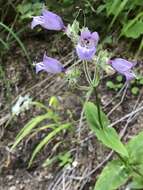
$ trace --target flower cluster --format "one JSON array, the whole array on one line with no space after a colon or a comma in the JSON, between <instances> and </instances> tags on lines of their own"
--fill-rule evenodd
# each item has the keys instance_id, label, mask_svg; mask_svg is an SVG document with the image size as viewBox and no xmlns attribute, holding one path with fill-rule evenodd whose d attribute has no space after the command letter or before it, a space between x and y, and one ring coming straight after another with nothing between
<instances>
[{"instance_id":1,"label":"flower cluster","mask_svg":"<svg viewBox=\"0 0 143 190\"><path fill-rule=\"evenodd\" d=\"M77 31L72 33L72 28L69 24L66 28L63 21L60 16L59 16L54 13L44 9L42 12L41 16L37 16L33 17L33 19L31 25L32 30L35 26L40 25L44 28L48 30L63 31L68 37L72 38L73 35L75 45L75 49L78 57L81 61L89 61L91 62L94 58L96 52L99 39L99 34L95 31L96 32L91 32L88 28L84 28L80 30L80 36L79 33L78 28ZM124 59L118 58L115 59L107 61L107 65L110 64L114 70L125 76L127 81L129 81L134 78L135 78L135 75L132 69L133 68L135 64ZM49 73L53 73L54 74L64 72L65 70L64 66L57 60L53 58L49 57L45 54L42 62L36 64L36 73L43 70ZM78 26L79 28L79 26L76 22L75 24L74 22L73 27ZM73 34L77 36L74 38Z\"/></svg>"}]
</instances>

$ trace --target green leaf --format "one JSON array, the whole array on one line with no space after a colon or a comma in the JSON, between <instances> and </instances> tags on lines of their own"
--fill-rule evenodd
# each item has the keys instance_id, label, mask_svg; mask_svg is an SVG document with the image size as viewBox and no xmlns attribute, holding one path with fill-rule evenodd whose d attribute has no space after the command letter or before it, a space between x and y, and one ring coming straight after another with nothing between
<instances>
[{"instance_id":1,"label":"green leaf","mask_svg":"<svg viewBox=\"0 0 143 190\"><path fill-rule=\"evenodd\" d=\"M30 167L33 161L33 160L35 157L46 144L50 142L53 138L54 137L60 132L63 130L67 129L72 125L68 123L66 124L64 124L56 128L51 132L42 140L41 141L37 146L33 152L31 158L29 162L29 167Z\"/></svg>"},{"instance_id":2,"label":"green leaf","mask_svg":"<svg viewBox=\"0 0 143 190\"><path fill-rule=\"evenodd\" d=\"M114 160L110 162L109 162L103 170L96 183L94 190L114 190L118 188L122 185L127 181L129 177L129 173L123 164L118 160Z\"/></svg>"},{"instance_id":3,"label":"green leaf","mask_svg":"<svg viewBox=\"0 0 143 190\"><path fill-rule=\"evenodd\" d=\"M116 89L116 85L111 81L107 81L106 84L107 87L111 89Z\"/></svg>"},{"instance_id":4,"label":"green leaf","mask_svg":"<svg viewBox=\"0 0 143 190\"><path fill-rule=\"evenodd\" d=\"M139 88L137 87L133 87L131 90L132 94L134 95L138 95L139 93Z\"/></svg>"},{"instance_id":5,"label":"green leaf","mask_svg":"<svg viewBox=\"0 0 143 190\"><path fill-rule=\"evenodd\" d=\"M68 24L66 32L67 36L74 42L72 43L76 43L79 37L79 30L80 32L79 22L75 19L71 25L69 24Z\"/></svg>"},{"instance_id":6,"label":"green leaf","mask_svg":"<svg viewBox=\"0 0 143 190\"><path fill-rule=\"evenodd\" d=\"M0 22L0 28L1 26L4 30L8 31L11 36L17 41L24 53L27 58L28 61L31 66L33 66L32 63L31 59L28 52L23 43L17 35L11 28L4 24L5 23Z\"/></svg>"},{"instance_id":7,"label":"green leaf","mask_svg":"<svg viewBox=\"0 0 143 190\"><path fill-rule=\"evenodd\" d=\"M131 163L133 167L141 174L143 174L143 132L140 132L137 136L133 137L127 144L126 146L129 153L129 157L130 165ZM143 187L143 177L139 177L139 175L133 178L133 185L138 187L138 188L135 188L138 189L143 189L141 188L139 188L141 186Z\"/></svg>"},{"instance_id":8,"label":"green leaf","mask_svg":"<svg viewBox=\"0 0 143 190\"><path fill-rule=\"evenodd\" d=\"M140 132L137 136L133 137L127 144L126 147L128 151L130 159L130 162L133 164L143 164L143 132Z\"/></svg>"},{"instance_id":9,"label":"green leaf","mask_svg":"<svg viewBox=\"0 0 143 190\"><path fill-rule=\"evenodd\" d=\"M21 130L17 136L13 145L11 149L14 149L26 136L30 134L33 129L34 128L41 122L44 120L49 118L49 113L46 114L42 115L41 115L34 118L29 121Z\"/></svg>"},{"instance_id":10,"label":"green leaf","mask_svg":"<svg viewBox=\"0 0 143 190\"><path fill-rule=\"evenodd\" d=\"M115 0L117 1L110 0L112 1L107 1L106 4L107 15L110 16L111 14L116 15L117 14L117 10L119 9L121 2L121 0Z\"/></svg>"},{"instance_id":11,"label":"green leaf","mask_svg":"<svg viewBox=\"0 0 143 190\"><path fill-rule=\"evenodd\" d=\"M47 167L51 165L52 164L54 164L52 163L58 160L58 156L58 155L51 158L47 158L42 165L42 167Z\"/></svg>"},{"instance_id":12,"label":"green leaf","mask_svg":"<svg viewBox=\"0 0 143 190\"><path fill-rule=\"evenodd\" d=\"M18 12L22 13L20 14L25 14L26 13L31 9L32 5L31 3L26 3L25 5L23 4L19 4L17 7Z\"/></svg>"},{"instance_id":13,"label":"green leaf","mask_svg":"<svg viewBox=\"0 0 143 190\"><path fill-rule=\"evenodd\" d=\"M137 38L138 36L138 35L142 34L142 28L141 24L142 26L141 22L142 23L141 19L143 16L143 12L139 12L132 20L128 21L128 23L125 23L122 29L120 37L123 35L125 35L130 37ZM138 32L135 26L137 26L139 30ZM130 36L129 30L130 31L132 35ZM138 23L140 24L137 24Z\"/></svg>"},{"instance_id":14,"label":"green leaf","mask_svg":"<svg viewBox=\"0 0 143 190\"><path fill-rule=\"evenodd\" d=\"M100 126L99 120L98 117L98 113L97 106L90 102L87 102L85 105L85 115L88 123L91 129L95 134L98 139L99 140L105 145L110 148L112 149L123 156L128 157L128 153L125 147L120 140L119 136L114 128L108 127L109 125L109 121L106 115L100 110L101 118L102 120L103 130Z\"/></svg>"},{"instance_id":15,"label":"green leaf","mask_svg":"<svg viewBox=\"0 0 143 190\"><path fill-rule=\"evenodd\" d=\"M123 78L123 76L119 75L116 77L116 79L118 82L122 82Z\"/></svg>"},{"instance_id":16,"label":"green leaf","mask_svg":"<svg viewBox=\"0 0 143 190\"><path fill-rule=\"evenodd\" d=\"M129 184L129 188L132 189L137 189L135 190L139 189L142 190L143 188L143 178L138 176L134 176L131 183Z\"/></svg>"},{"instance_id":17,"label":"green leaf","mask_svg":"<svg viewBox=\"0 0 143 190\"><path fill-rule=\"evenodd\" d=\"M51 96L49 102L49 106L55 108L55 109L59 107L59 102L57 97L55 96Z\"/></svg>"},{"instance_id":18,"label":"green leaf","mask_svg":"<svg viewBox=\"0 0 143 190\"><path fill-rule=\"evenodd\" d=\"M138 21L136 22L132 25L124 32L124 26L122 30L123 30L123 34L127 37L135 39L139 38L142 33L143 35L143 21ZM129 25L130 23L132 21L129 21ZM128 23L127 24L128 26ZM125 26L126 28L126 25Z\"/></svg>"},{"instance_id":19,"label":"green leaf","mask_svg":"<svg viewBox=\"0 0 143 190\"><path fill-rule=\"evenodd\" d=\"M143 79L142 77L139 81L139 84L142 85L143 85Z\"/></svg>"},{"instance_id":20,"label":"green leaf","mask_svg":"<svg viewBox=\"0 0 143 190\"><path fill-rule=\"evenodd\" d=\"M74 0L63 0L64 5L67 5L68 6L74 3Z\"/></svg>"},{"instance_id":21,"label":"green leaf","mask_svg":"<svg viewBox=\"0 0 143 190\"><path fill-rule=\"evenodd\" d=\"M64 166L69 164L72 163L73 159L72 160L71 153L70 152L66 152L63 154L59 155L59 157L58 158L60 162L59 166L63 167Z\"/></svg>"},{"instance_id":22,"label":"green leaf","mask_svg":"<svg viewBox=\"0 0 143 190\"><path fill-rule=\"evenodd\" d=\"M120 84L116 84L116 88L117 90L121 88L123 85L123 83L118 83Z\"/></svg>"},{"instance_id":23,"label":"green leaf","mask_svg":"<svg viewBox=\"0 0 143 190\"><path fill-rule=\"evenodd\" d=\"M87 121L91 126L93 131L95 130L93 129L99 129L100 127L100 125L98 117L98 112L96 104L95 106L92 102L89 102L85 103L85 114ZM110 123L107 117L101 109L100 110L101 117L102 119L102 123L103 127L107 127L109 124Z\"/></svg>"},{"instance_id":24,"label":"green leaf","mask_svg":"<svg viewBox=\"0 0 143 190\"><path fill-rule=\"evenodd\" d=\"M106 7L107 6L102 4L98 6L96 11L97 15L104 11Z\"/></svg>"},{"instance_id":25,"label":"green leaf","mask_svg":"<svg viewBox=\"0 0 143 190\"><path fill-rule=\"evenodd\" d=\"M113 10L115 10L115 14L109 26L109 30L113 25L113 24L122 11L124 10L128 1L129 0L122 0L118 6L118 2L116 2L121 0L117 0L115 1L114 1L116 5L115 4L116 8ZM113 4L114 4L114 3L113 2Z\"/></svg>"},{"instance_id":26,"label":"green leaf","mask_svg":"<svg viewBox=\"0 0 143 190\"><path fill-rule=\"evenodd\" d=\"M4 47L4 48L8 50L9 48L9 44L6 42L1 38L0 37L0 42Z\"/></svg>"},{"instance_id":27,"label":"green leaf","mask_svg":"<svg viewBox=\"0 0 143 190\"><path fill-rule=\"evenodd\" d=\"M138 5L142 5L143 0L142 2L142 0L136 0L132 1L133 6Z\"/></svg>"}]
</instances>

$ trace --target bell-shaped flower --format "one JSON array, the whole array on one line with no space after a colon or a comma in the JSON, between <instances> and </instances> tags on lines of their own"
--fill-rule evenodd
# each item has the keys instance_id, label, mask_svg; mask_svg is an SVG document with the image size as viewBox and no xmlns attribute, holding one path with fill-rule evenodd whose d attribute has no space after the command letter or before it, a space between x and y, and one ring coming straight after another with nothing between
<instances>
[{"instance_id":1,"label":"bell-shaped flower","mask_svg":"<svg viewBox=\"0 0 143 190\"><path fill-rule=\"evenodd\" d=\"M110 60L109 63L111 63L112 66L116 71L125 76L127 81L134 79L136 76L132 69L135 65L135 63L127 61L127 60L121 58L117 58L113 60Z\"/></svg>"},{"instance_id":2,"label":"bell-shaped flower","mask_svg":"<svg viewBox=\"0 0 143 190\"><path fill-rule=\"evenodd\" d=\"M42 12L42 15L41 16L37 16L33 17L33 19L31 25L32 30L35 26L40 25L44 28L50 30L55 30L59 31L65 29L65 27L63 22L60 16L59 16L54 13L44 9Z\"/></svg>"},{"instance_id":3,"label":"bell-shaped flower","mask_svg":"<svg viewBox=\"0 0 143 190\"><path fill-rule=\"evenodd\" d=\"M82 60L91 61L93 58L96 52L96 47L98 43L99 39L99 36L97 32L95 32L91 33L88 29L89 28L85 28L82 32L81 30L81 34L79 38L78 42L76 46L76 50L78 57Z\"/></svg>"},{"instance_id":4,"label":"bell-shaped flower","mask_svg":"<svg viewBox=\"0 0 143 190\"><path fill-rule=\"evenodd\" d=\"M44 54L43 61L39 63L36 64L36 73L37 73L44 70L45 71L49 73L55 74L58 73L64 72L65 70L62 64L57 60L53 58L46 56L46 54Z\"/></svg>"}]
</instances>

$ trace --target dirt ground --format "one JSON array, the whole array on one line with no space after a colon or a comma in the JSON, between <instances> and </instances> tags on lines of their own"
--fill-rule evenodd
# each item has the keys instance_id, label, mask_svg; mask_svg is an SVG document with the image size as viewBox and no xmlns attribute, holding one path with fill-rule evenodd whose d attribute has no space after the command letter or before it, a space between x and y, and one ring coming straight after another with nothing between
<instances>
[{"instance_id":1,"label":"dirt ground","mask_svg":"<svg viewBox=\"0 0 143 190\"><path fill-rule=\"evenodd\" d=\"M20 94L24 95L29 93L34 99L48 104L48 100L51 95L58 96L62 108L61 113L64 119L69 117L69 120L75 121L79 120L82 108L82 102L85 98L85 92L70 88L64 80L62 76L57 77L42 73L36 76L32 74L30 67L19 47L15 46L14 48L14 52L9 52L9 55L5 58L3 60L6 70L6 76L10 83L9 93L6 96L6 89L2 82L0 84L1 89L0 102L0 162L0 190L73 190L89 190L93 188L98 175L107 161L111 159L110 152L109 150L104 148L96 139L84 121L80 127L80 137L78 140L79 130L79 122L76 123L71 132L62 134L49 144L44 149L36 158L32 167L28 170L27 166L31 153L36 144L40 140L41 136L36 136L28 141L24 141L19 144L15 152L10 152L10 148L16 135L28 120L38 112L32 109L22 114L16 119L11 121L8 127L4 130L4 125L8 118L9 118L11 105ZM116 93L107 89L105 85L106 80L105 78L99 89L102 95L101 98L102 105L106 113L108 113L119 103L117 109L110 114L110 120L113 123L127 114L141 106L143 99L142 95L143 89L141 89L140 94L136 96L131 95L130 91L124 89L116 99ZM52 37L46 37L47 33L42 35L34 36L28 36L25 42L25 44L34 61L39 61L46 50L50 49L55 56L59 57L64 64L72 65L75 60L74 53L70 51L70 43L66 46L63 43L63 36L57 40L54 34ZM119 132L123 133L123 139L125 143L134 135L143 129L143 114L139 112L132 118L128 118L114 126ZM71 151L73 162L69 167L60 167L58 163L53 164L46 168L41 167L42 161L52 154L54 144L59 141L63 141L64 142L60 148L55 153L55 154L61 151ZM81 83L85 83L85 79L81 77ZM68 110L72 113L71 119ZM112 98L114 98L112 102L108 104ZM57 50L54 49L56 45Z\"/></svg>"}]
</instances>

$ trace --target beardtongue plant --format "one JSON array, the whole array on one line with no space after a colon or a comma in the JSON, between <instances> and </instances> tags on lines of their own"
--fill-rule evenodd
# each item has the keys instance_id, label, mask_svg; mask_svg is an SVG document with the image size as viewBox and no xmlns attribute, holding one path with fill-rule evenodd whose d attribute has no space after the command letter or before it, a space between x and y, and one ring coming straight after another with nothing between
<instances>
[{"instance_id":1,"label":"beardtongue plant","mask_svg":"<svg viewBox=\"0 0 143 190\"><path fill-rule=\"evenodd\" d=\"M143 176L140 170L141 170L143 159L141 160L142 162L137 164L141 167L139 169L136 162L138 157L139 152L139 140L143 135L142 133L138 136L133 139L126 145L122 143L119 136L114 128L110 127L110 123L107 117L103 112L100 107L97 89L101 79L101 74L104 69L106 72L109 71L114 70L125 76L127 82L136 77L133 71L134 63L133 63L121 58L112 59L108 59L108 56L104 56L104 51L97 51L97 47L99 39L99 36L97 32L91 32L88 28L84 28L80 29L77 21L75 20L72 25L65 27L61 18L53 13L45 10L44 9L42 18L40 17L34 17L32 23L32 28L38 24L47 29L59 30L63 30L66 35L70 38L73 43L77 56L83 64L83 69L87 80L89 85L90 93L94 92L96 99L96 105L90 102L86 102L84 108L87 121L90 127L95 134L98 139L106 146L111 149L115 151L118 157L117 159L110 162L104 169L96 183L95 190L110 190L118 188L121 185L125 183L128 179L132 179L132 186L142 185L143 188L143 181L142 183ZM63 66L60 62L52 58L50 58L45 55L42 63L36 63L36 73L42 70L47 71L45 72L56 74L65 71L66 76L66 71ZM89 68L89 64L93 64L94 70L93 76L92 77Z\"/></svg>"},{"instance_id":2,"label":"beardtongue plant","mask_svg":"<svg viewBox=\"0 0 143 190\"><path fill-rule=\"evenodd\" d=\"M92 130L95 134L98 139L106 146L116 152L117 158L114 160L109 162L105 167L97 180L94 190L114 190L118 188L125 183L131 181L130 188L143 188L143 132L138 135L128 142L126 145L122 143L118 134L114 128L110 126L110 122L106 115L102 110L99 102L98 91L98 87L104 71L108 74L112 74L116 71L123 75L126 79L126 83L129 83L132 79L136 77L133 70L135 64L126 60L121 58L111 59L107 51L98 50L99 34L96 32L92 32L86 27L80 29L79 24L75 19L72 25L65 26L61 18L56 14L46 10L43 10L41 16L34 17L30 28L33 28L38 25L40 25L44 28L49 30L53 30L62 31L70 38L73 45L78 58L82 64L84 73L88 83L88 95L94 93L96 98L96 105L91 102L87 101L85 102L84 109L87 122ZM54 74L65 73L65 78L68 73L73 76L69 70L65 69L63 65L57 60L53 58L47 57L45 54L42 62L36 63L36 73L43 71ZM90 71L89 66L93 65L94 73ZM78 70L78 64L77 67Z\"/></svg>"}]
</instances>

